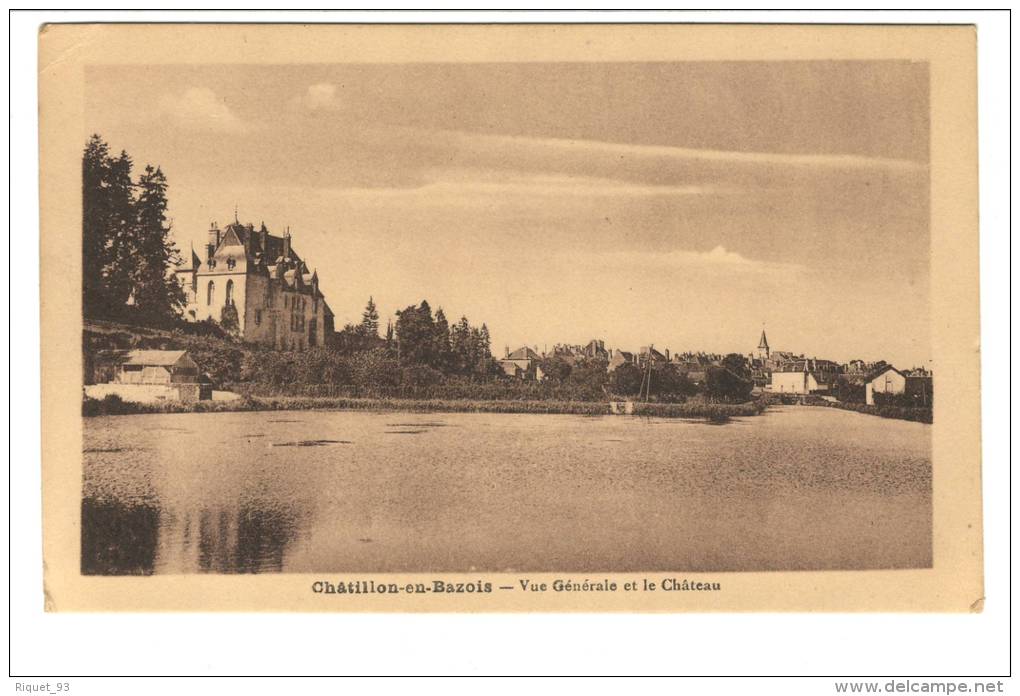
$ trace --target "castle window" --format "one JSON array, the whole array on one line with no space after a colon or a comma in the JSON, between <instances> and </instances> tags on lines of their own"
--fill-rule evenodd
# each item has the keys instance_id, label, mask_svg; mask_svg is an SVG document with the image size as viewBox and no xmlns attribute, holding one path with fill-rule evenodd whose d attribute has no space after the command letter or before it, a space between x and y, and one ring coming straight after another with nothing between
<instances>
[{"instance_id":1,"label":"castle window","mask_svg":"<svg viewBox=\"0 0 1020 696\"><path fill-rule=\"evenodd\" d=\"M234 268L236 264L235 260L232 255L227 258L227 267L228 269L232 269Z\"/></svg>"},{"instance_id":2,"label":"castle window","mask_svg":"<svg viewBox=\"0 0 1020 696\"><path fill-rule=\"evenodd\" d=\"M229 306L233 304L233 281L228 279L226 286L225 304Z\"/></svg>"},{"instance_id":3,"label":"castle window","mask_svg":"<svg viewBox=\"0 0 1020 696\"><path fill-rule=\"evenodd\" d=\"M254 320L256 325L260 325L262 320L262 310L257 308L254 312Z\"/></svg>"},{"instance_id":4,"label":"castle window","mask_svg":"<svg viewBox=\"0 0 1020 696\"><path fill-rule=\"evenodd\" d=\"M207 305L212 306L213 304L215 290L213 281L209 281L207 288Z\"/></svg>"}]
</instances>

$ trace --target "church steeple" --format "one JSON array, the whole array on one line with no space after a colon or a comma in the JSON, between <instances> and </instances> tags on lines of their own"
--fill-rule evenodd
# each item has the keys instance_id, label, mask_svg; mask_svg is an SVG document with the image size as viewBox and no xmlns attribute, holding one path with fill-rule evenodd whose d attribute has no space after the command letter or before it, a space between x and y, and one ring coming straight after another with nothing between
<instances>
[{"instance_id":1,"label":"church steeple","mask_svg":"<svg viewBox=\"0 0 1020 696\"><path fill-rule=\"evenodd\" d=\"M758 346L758 353L760 358L767 360L770 356L770 350L766 335L765 329L763 328Z\"/></svg>"}]
</instances>

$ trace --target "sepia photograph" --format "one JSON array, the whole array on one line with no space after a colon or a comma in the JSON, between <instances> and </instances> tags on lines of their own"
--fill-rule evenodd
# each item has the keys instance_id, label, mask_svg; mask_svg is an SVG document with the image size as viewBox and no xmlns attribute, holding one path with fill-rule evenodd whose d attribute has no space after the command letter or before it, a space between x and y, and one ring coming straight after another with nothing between
<instances>
[{"instance_id":1,"label":"sepia photograph","mask_svg":"<svg viewBox=\"0 0 1020 696\"><path fill-rule=\"evenodd\" d=\"M931 428L935 378L929 346L928 66L904 61L741 62L315 66L99 66L86 71L87 141L82 143L83 395L82 572L88 574L448 571L713 571L923 568L931 565Z\"/></svg>"},{"instance_id":2,"label":"sepia photograph","mask_svg":"<svg viewBox=\"0 0 1020 696\"><path fill-rule=\"evenodd\" d=\"M946 166L945 139L970 142L945 125L946 71L925 45L973 56L972 36L950 29L914 34L897 51L817 51L816 34L758 26L765 43L804 39L803 52L735 51L741 29L727 28L726 51L712 50L717 32L680 27L552 27L529 37L522 27L163 26L45 28L39 43L75 52L107 35L116 51L78 60L74 95L43 91L42 125L57 130L46 106L61 114L59 179L60 216L42 244L71 269L61 320L63 379L49 373L68 424L59 489L59 582L106 588L86 606L146 605L156 586L91 583L143 577L174 579L157 608L251 606L244 600L187 599L185 587L277 576L287 591L260 590L272 606L295 594L304 608L351 609L324 595L402 596L403 605L474 594L473 612L531 600L621 611L632 595L645 610L752 609L885 606L980 611L980 462L977 442L977 357L964 339L976 325L976 236L951 233L952 220L975 224L962 202L947 216L936 188L964 170ZM833 46L883 43L894 29L864 28L833 35ZM887 573L889 604L870 603L859 573ZM828 573L851 590L825 592L811 574ZM774 600L791 576L810 589ZM79 606L73 593L65 604L47 581L49 607ZM646 37L659 53L632 49L631 36ZM161 41L184 47L178 60L156 49ZM951 598L937 588L963 576ZM670 38L699 39L676 52ZM391 56L358 53L381 45Z\"/></svg>"}]
</instances>

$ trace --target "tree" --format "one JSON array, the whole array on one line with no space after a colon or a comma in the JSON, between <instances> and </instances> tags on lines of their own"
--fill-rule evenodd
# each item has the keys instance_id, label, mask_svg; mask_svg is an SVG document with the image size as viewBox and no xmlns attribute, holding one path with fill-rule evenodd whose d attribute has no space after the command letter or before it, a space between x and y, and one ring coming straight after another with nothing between
<instances>
[{"instance_id":1,"label":"tree","mask_svg":"<svg viewBox=\"0 0 1020 696\"><path fill-rule=\"evenodd\" d=\"M109 245L109 203L107 193L107 182L109 174L109 152L107 144L97 135L93 135L86 146L82 163L83 197L82 225L83 243L82 247L83 295L83 310L86 317L97 316L108 300L104 277L111 255Z\"/></svg>"},{"instance_id":2,"label":"tree","mask_svg":"<svg viewBox=\"0 0 1020 696\"><path fill-rule=\"evenodd\" d=\"M136 239L137 233L137 225L134 195L134 185L131 179L132 160L126 152L122 151L119 157L110 159L108 186L110 196L111 216L108 220L111 258L106 273L106 284L109 294L110 305L105 309L108 315L114 317L124 314L126 305L132 294L135 268L139 261Z\"/></svg>"},{"instance_id":3,"label":"tree","mask_svg":"<svg viewBox=\"0 0 1020 696\"><path fill-rule=\"evenodd\" d=\"M601 400L605 396L604 388L608 379L607 366L609 361L599 358L588 358L574 364L567 379L567 384L577 388L582 397L591 400Z\"/></svg>"},{"instance_id":4,"label":"tree","mask_svg":"<svg viewBox=\"0 0 1020 696\"><path fill-rule=\"evenodd\" d=\"M834 386L835 396L839 401L849 403L864 403L866 395L864 385L853 384L843 376L839 376L836 380Z\"/></svg>"},{"instance_id":5,"label":"tree","mask_svg":"<svg viewBox=\"0 0 1020 696\"><path fill-rule=\"evenodd\" d=\"M111 156L108 145L96 134L86 144L82 160L83 212L82 216L83 312L86 317L118 319L129 318L145 323L170 324L183 306L183 293L170 272L179 261L178 252L170 238L166 217L167 203L165 176L160 169L147 166L135 185L132 181L132 160L125 151L116 157Z\"/></svg>"},{"instance_id":6,"label":"tree","mask_svg":"<svg viewBox=\"0 0 1020 696\"><path fill-rule=\"evenodd\" d=\"M82 212L83 312L86 317L116 318L123 313L125 303L130 295L130 282L119 273L131 259L130 249L124 246L131 239L135 218L131 176L131 160L125 151L117 158L110 156L109 148L99 135L92 135L84 150L82 164L83 208Z\"/></svg>"},{"instance_id":7,"label":"tree","mask_svg":"<svg viewBox=\"0 0 1020 696\"><path fill-rule=\"evenodd\" d=\"M468 375L476 362L470 324L466 316L462 316L460 320L452 327L450 333L451 355L451 370L459 374Z\"/></svg>"},{"instance_id":8,"label":"tree","mask_svg":"<svg viewBox=\"0 0 1020 696\"><path fill-rule=\"evenodd\" d=\"M370 296L363 313L360 328L363 334L372 337L378 337L379 327L379 315L372 296Z\"/></svg>"},{"instance_id":9,"label":"tree","mask_svg":"<svg viewBox=\"0 0 1020 696\"><path fill-rule=\"evenodd\" d=\"M639 392L642 384L643 376L642 370L632 363L625 363L620 365L612 372L612 376L610 380L612 391L617 394L626 396L635 395Z\"/></svg>"},{"instance_id":10,"label":"tree","mask_svg":"<svg viewBox=\"0 0 1020 696\"><path fill-rule=\"evenodd\" d=\"M680 400L695 393L696 388L685 375L678 372L673 365L653 366L651 384L651 393L665 400Z\"/></svg>"},{"instance_id":11,"label":"tree","mask_svg":"<svg viewBox=\"0 0 1020 696\"><path fill-rule=\"evenodd\" d=\"M183 292L170 271L180 263L180 256L170 236L171 229L166 220L167 199L166 195L167 183L161 169L147 165L138 182L138 195L135 205L135 226L128 245L134 256L133 263L122 270L131 281L131 292L137 312L154 323L170 324L184 306Z\"/></svg>"},{"instance_id":12,"label":"tree","mask_svg":"<svg viewBox=\"0 0 1020 696\"><path fill-rule=\"evenodd\" d=\"M706 376L706 392L710 398L722 401L737 402L747 401L750 397L753 383L723 367L713 367L708 370Z\"/></svg>"},{"instance_id":13,"label":"tree","mask_svg":"<svg viewBox=\"0 0 1020 696\"><path fill-rule=\"evenodd\" d=\"M400 378L400 369L398 363L388 355L384 349L372 349L355 354L349 358L351 367L352 379L356 385L363 388L382 387L394 387L399 386Z\"/></svg>"},{"instance_id":14,"label":"tree","mask_svg":"<svg viewBox=\"0 0 1020 696\"><path fill-rule=\"evenodd\" d=\"M385 340L387 347L391 347L394 341L394 331L392 322L388 320L386 329Z\"/></svg>"},{"instance_id":15,"label":"tree","mask_svg":"<svg viewBox=\"0 0 1020 696\"><path fill-rule=\"evenodd\" d=\"M361 326L347 323L340 331L336 332L333 340L333 344L338 351L344 353L351 353L365 350L371 347Z\"/></svg>"},{"instance_id":16,"label":"tree","mask_svg":"<svg viewBox=\"0 0 1020 696\"><path fill-rule=\"evenodd\" d=\"M397 312L397 320L395 331L397 337L399 360L402 365L418 364L433 365L435 361L435 331L431 309L427 301L423 300L419 307L411 306Z\"/></svg>"},{"instance_id":17,"label":"tree","mask_svg":"<svg viewBox=\"0 0 1020 696\"><path fill-rule=\"evenodd\" d=\"M721 366L729 370L736 375L747 379L750 375L747 360L743 355L737 353L729 353L721 360Z\"/></svg>"},{"instance_id":18,"label":"tree","mask_svg":"<svg viewBox=\"0 0 1020 696\"><path fill-rule=\"evenodd\" d=\"M452 366L452 357L450 343L450 328L444 312L441 307L436 311L433 330L433 349L434 361L432 366L445 372L450 370Z\"/></svg>"},{"instance_id":19,"label":"tree","mask_svg":"<svg viewBox=\"0 0 1020 696\"><path fill-rule=\"evenodd\" d=\"M472 329L472 336L474 352L473 372L480 376L488 376L494 373L495 363L492 357L491 348L491 341L489 331L486 324L484 322L479 329Z\"/></svg>"},{"instance_id":20,"label":"tree","mask_svg":"<svg viewBox=\"0 0 1020 696\"><path fill-rule=\"evenodd\" d=\"M573 368L572 363L560 355L552 355L554 356L544 358L538 362L544 376L548 379L561 382L567 380L571 375Z\"/></svg>"}]
</instances>

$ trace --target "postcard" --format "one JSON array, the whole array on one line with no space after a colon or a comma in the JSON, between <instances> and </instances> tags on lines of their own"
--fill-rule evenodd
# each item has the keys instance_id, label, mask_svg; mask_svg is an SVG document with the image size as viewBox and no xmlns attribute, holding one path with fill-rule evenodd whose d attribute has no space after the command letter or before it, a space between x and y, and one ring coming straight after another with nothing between
<instances>
[{"instance_id":1,"label":"postcard","mask_svg":"<svg viewBox=\"0 0 1020 696\"><path fill-rule=\"evenodd\" d=\"M983 605L980 448L976 65L975 29L966 26L49 24L39 34L45 603L51 611L286 611L485 612L980 611Z\"/></svg>"}]
</instances>

